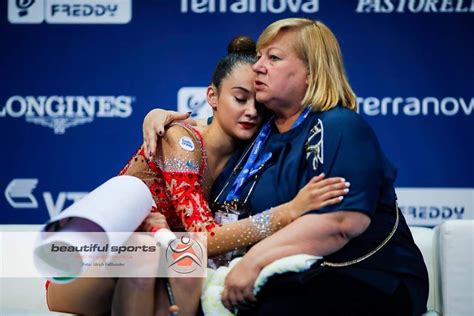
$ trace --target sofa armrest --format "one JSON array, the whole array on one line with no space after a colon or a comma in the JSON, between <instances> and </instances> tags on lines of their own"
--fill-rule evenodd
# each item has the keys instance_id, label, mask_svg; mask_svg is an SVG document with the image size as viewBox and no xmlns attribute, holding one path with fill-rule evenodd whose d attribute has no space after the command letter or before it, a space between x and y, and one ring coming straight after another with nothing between
<instances>
[{"instance_id":1,"label":"sofa armrest","mask_svg":"<svg viewBox=\"0 0 474 316\"><path fill-rule=\"evenodd\" d=\"M474 255L474 220L449 220L435 228L435 240L434 247L437 252L436 256L435 269L438 278L440 293L439 308L444 316L454 316L473 315L474 311L474 275L473 271Z\"/></svg>"}]
</instances>

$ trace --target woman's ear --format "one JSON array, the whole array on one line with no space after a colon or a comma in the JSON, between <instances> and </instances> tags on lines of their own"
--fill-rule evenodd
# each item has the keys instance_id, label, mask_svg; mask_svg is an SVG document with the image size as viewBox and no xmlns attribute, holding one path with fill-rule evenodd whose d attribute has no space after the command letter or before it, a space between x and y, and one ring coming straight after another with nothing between
<instances>
[{"instance_id":1,"label":"woman's ear","mask_svg":"<svg viewBox=\"0 0 474 316\"><path fill-rule=\"evenodd\" d=\"M210 106L212 107L213 111L217 111L217 105L218 101L217 90L215 86L211 85L207 87L206 96L207 94L207 100Z\"/></svg>"}]
</instances>

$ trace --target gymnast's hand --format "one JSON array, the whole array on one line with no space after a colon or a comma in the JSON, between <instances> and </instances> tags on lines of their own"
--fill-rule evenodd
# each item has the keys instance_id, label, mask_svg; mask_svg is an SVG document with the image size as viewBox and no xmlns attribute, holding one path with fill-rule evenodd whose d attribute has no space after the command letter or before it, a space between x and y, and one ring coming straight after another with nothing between
<instances>
[{"instance_id":1,"label":"gymnast's hand","mask_svg":"<svg viewBox=\"0 0 474 316\"><path fill-rule=\"evenodd\" d=\"M163 228L169 229L168 222L167 224L166 218L164 215L156 211L153 211L149 213L149 214L142 223L141 226L141 231L148 232L155 232L160 229Z\"/></svg>"},{"instance_id":2,"label":"gymnast's hand","mask_svg":"<svg viewBox=\"0 0 474 316\"><path fill-rule=\"evenodd\" d=\"M325 175L323 173L312 178L298 193L287 205L292 215L293 220L297 218L308 211L315 210L331 205L339 203L343 200L343 196L349 192L350 183L345 181L345 179L340 177L333 177L325 179Z\"/></svg>"},{"instance_id":3,"label":"gymnast's hand","mask_svg":"<svg viewBox=\"0 0 474 316\"><path fill-rule=\"evenodd\" d=\"M152 159L156 152L157 136L163 136L165 128L175 121L184 120L188 123L192 125L196 125L195 121L189 118L190 113L181 113L174 111L170 111L157 108L152 110L145 116L142 127L144 151L147 159Z\"/></svg>"}]
</instances>

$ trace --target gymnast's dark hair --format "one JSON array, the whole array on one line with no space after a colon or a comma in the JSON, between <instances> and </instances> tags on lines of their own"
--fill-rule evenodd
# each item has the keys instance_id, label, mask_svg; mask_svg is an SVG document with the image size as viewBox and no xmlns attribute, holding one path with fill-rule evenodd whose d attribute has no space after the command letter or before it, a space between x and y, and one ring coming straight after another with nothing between
<instances>
[{"instance_id":1,"label":"gymnast's dark hair","mask_svg":"<svg viewBox=\"0 0 474 316\"><path fill-rule=\"evenodd\" d=\"M246 36L237 36L231 40L228 46L228 55L222 58L217 65L212 77L212 83L217 89L219 92L223 80L231 73L236 65L241 63L246 64L252 65L256 60L256 44L250 37Z\"/></svg>"}]
</instances>

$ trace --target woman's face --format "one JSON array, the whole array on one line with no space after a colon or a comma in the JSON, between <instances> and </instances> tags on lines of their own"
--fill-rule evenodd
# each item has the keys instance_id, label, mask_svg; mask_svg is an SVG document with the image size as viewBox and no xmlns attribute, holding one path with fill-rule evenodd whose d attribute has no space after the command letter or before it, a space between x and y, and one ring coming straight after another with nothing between
<instances>
[{"instance_id":1,"label":"woman's face","mask_svg":"<svg viewBox=\"0 0 474 316\"><path fill-rule=\"evenodd\" d=\"M255 96L255 87L254 89L255 74L249 64L238 63L234 68L230 74L222 81L219 93L216 97L215 110L216 108L215 116L223 130L232 137L242 140L247 140L251 138L259 128L262 119L262 115L257 110Z\"/></svg>"},{"instance_id":2,"label":"woman's face","mask_svg":"<svg viewBox=\"0 0 474 316\"><path fill-rule=\"evenodd\" d=\"M291 31L281 31L269 44L261 49L257 53L257 61L252 68L256 74L255 87L257 101L263 103L268 108L278 114L279 110L292 107L300 109L307 87L307 80L308 70L305 64L297 55L293 47L293 41L296 34Z\"/></svg>"}]
</instances>

